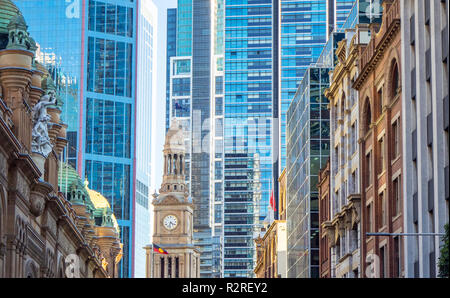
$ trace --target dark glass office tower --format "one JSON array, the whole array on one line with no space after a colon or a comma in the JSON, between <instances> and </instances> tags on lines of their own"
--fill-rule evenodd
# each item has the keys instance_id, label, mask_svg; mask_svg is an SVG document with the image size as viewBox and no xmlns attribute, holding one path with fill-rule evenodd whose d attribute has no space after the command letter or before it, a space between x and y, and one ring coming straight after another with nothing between
<instances>
[{"instance_id":1,"label":"dark glass office tower","mask_svg":"<svg viewBox=\"0 0 450 298\"><path fill-rule=\"evenodd\" d=\"M330 33L336 26L340 26L342 16L348 14L352 7L355 0L334 0L296 1L280 0L273 2L273 17L274 23L273 28L277 29L273 35L273 64L274 86L273 93L274 121L273 134L273 151L274 171L273 176L274 194L277 198L277 179L286 165L286 113L306 70L311 64L316 62L321 53Z\"/></svg>"},{"instance_id":2,"label":"dark glass office tower","mask_svg":"<svg viewBox=\"0 0 450 298\"><path fill-rule=\"evenodd\" d=\"M177 21L177 8L172 8L167 10L167 23L166 40L167 44L166 51L166 59L167 57L166 66L166 132L169 128L170 124L170 61L171 57L176 56L176 47L177 25L176 27Z\"/></svg>"},{"instance_id":3,"label":"dark glass office tower","mask_svg":"<svg viewBox=\"0 0 450 298\"><path fill-rule=\"evenodd\" d=\"M56 65L69 77L71 81L61 82L60 95L66 103L67 111L63 111L62 118L67 117L69 145L67 155L69 162L75 165L80 176L88 178L90 188L103 194L109 201L120 226L124 257L120 264L120 276L129 277L132 273L133 237L134 169L136 78L136 17L138 1L132 0L70 0L66 1L56 0L37 1L17 0L15 2L24 14L29 26L29 32L40 42L41 60L46 65Z\"/></svg>"},{"instance_id":4,"label":"dark glass office tower","mask_svg":"<svg viewBox=\"0 0 450 298\"><path fill-rule=\"evenodd\" d=\"M318 190L317 186L319 170L325 166L330 153L330 133L329 112L327 106L329 102L324 93L325 89L329 87L329 73L334 67L336 59L335 54L338 43L345 37L343 33L333 32L316 64L312 64L307 70L291 104L287 113L287 163L286 167L287 181L287 190L286 201L288 245L287 270L288 277L299 278L319 278L319 237Z\"/></svg>"},{"instance_id":5,"label":"dark glass office tower","mask_svg":"<svg viewBox=\"0 0 450 298\"><path fill-rule=\"evenodd\" d=\"M288 277L319 278L319 238L318 215L318 196L317 187L319 170L325 165L329 154L329 116L327 108L328 100L322 92L329 86L329 79L328 72L331 68L311 67L307 71L287 113L288 120L287 131L288 144L287 159L287 208L288 254L287 263Z\"/></svg>"},{"instance_id":6,"label":"dark glass office tower","mask_svg":"<svg viewBox=\"0 0 450 298\"><path fill-rule=\"evenodd\" d=\"M200 266L200 277L221 277L222 271L222 211L223 131L223 45L223 0L179 0L176 11L176 16L168 15L168 22L176 22L175 36L176 50L176 55L171 56L168 67L168 122L176 118L185 129L185 143L187 148L185 164L187 172L186 179L194 204L194 243L201 249ZM172 28L173 24L168 24L168 28Z\"/></svg>"},{"instance_id":7,"label":"dark glass office tower","mask_svg":"<svg viewBox=\"0 0 450 298\"><path fill-rule=\"evenodd\" d=\"M225 92L224 145L225 158L224 179L224 277L252 277L256 257L253 239L263 220L266 216L271 187L272 167L272 48L272 0L225 0Z\"/></svg>"},{"instance_id":8,"label":"dark glass office tower","mask_svg":"<svg viewBox=\"0 0 450 298\"><path fill-rule=\"evenodd\" d=\"M277 196L278 177L286 163L286 113L307 68L318 59L327 40L329 20L334 24L334 10L339 8L339 12L352 9L348 2L320 0L310 1L266 0L226 0L225 45L225 155L225 223L224 227L225 247L225 276L252 276L254 244L249 241L265 216L271 191ZM255 185L242 171L231 167L231 161L249 165L243 161L247 158L252 158L255 153L259 160L259 174L260 192L254 200L257 207L244 202L252 197ZM232 217L253 218L253 222L246 224L233 224ZM237 195L244 201L239 204L235 199ZM229 201L233 196L233 203ZM248 168L249 173L253 170Z\"/></svg>"}]
</instances>

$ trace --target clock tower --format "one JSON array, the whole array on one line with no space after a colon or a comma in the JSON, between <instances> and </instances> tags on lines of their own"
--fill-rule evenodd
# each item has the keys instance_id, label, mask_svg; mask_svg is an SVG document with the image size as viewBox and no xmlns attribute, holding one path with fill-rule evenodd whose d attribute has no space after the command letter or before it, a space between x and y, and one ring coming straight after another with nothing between
<instances>
[{"instance_id":1,"label":"clock tower","mask_svg":"<svg viewBox=\"0 0 450 298\"><path fill-rule=\"evenodd\" d=\"M172 124L165 137L164 154L164 168L162 184L158 194L153 195L154 198L152 202L154 211L153 218L154 222L153 229L153 245L146 245L146 259L147 263L146 276L154 278L195 278L200 276L199 249L193 245L193 204L185 184L185 153L183 131L177 120L172 120ZM161 248L168 253L166 254L158 252L157 246Z\"/></svg>"}]
</instances>

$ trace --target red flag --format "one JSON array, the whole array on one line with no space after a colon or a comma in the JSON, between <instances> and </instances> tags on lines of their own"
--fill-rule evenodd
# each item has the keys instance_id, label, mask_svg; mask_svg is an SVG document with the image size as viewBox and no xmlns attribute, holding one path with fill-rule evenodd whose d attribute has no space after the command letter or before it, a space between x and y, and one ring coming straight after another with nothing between
<instances>
[{"instance_id":1,"label":"red flag","mask_svg":"<svg viewBox=\"0 0 450 298\"><path fill-rule=\"evenodd\" d=\"M270 205L274 212L276 212L276 206L274 198L273 190L272 189L270 200Z\"/></svg>"}]
</instances>

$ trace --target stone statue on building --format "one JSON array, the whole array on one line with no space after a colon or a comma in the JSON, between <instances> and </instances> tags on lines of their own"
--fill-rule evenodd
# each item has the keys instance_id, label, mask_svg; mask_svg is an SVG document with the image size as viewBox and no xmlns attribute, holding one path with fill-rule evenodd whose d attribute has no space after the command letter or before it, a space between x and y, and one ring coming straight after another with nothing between
<instances>
[{"instance_id":1,"label":"stone statue on building","mask_svg":"<svg viewBox=\"0 0 450 298\"><path fill-rule=\"evenodd\" d=\"M49 93L41 97L38 103L34 106L33 111L33 118L32 141L32 151L41 154L45 157L47 157L51 151L53 146L52 145L48 133L48 124L51 118L47 113L47 107L56 104L56 98L54 93Z\"/></svg>"}]
</instances>

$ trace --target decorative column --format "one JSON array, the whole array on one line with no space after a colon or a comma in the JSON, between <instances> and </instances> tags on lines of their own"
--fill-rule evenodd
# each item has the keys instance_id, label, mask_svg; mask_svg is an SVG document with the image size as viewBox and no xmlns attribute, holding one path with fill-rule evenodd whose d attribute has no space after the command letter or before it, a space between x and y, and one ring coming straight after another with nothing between
<instances>
[{"instance_id":1,"label":"decorative column","mask_svg":"<svg viewBox=\"0 0 450 298\"><path fill-rule=\"evenodd\" d=\"M41 84L42 78L44 74L41 70L35 69L33 69L32 72L31 80L31 84L29 94L29 105L32 109L34 107L41 97L45 91L41 88Z\"/></svg>"}]
</instances>

